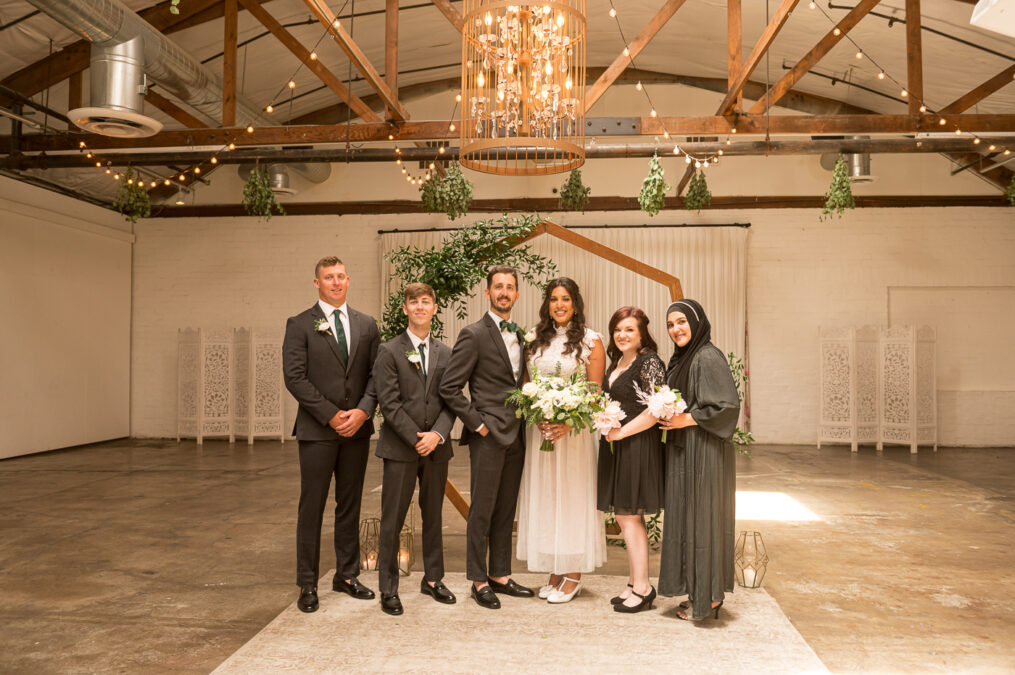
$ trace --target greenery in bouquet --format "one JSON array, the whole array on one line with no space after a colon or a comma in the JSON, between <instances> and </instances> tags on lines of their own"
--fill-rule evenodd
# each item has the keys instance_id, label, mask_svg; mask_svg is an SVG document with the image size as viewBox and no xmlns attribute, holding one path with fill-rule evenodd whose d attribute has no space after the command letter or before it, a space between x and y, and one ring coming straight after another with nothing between
<instances>
[{"instance_id":1,"label":"greenery in bouquet","mask_svg":"<svg viewBox=\"0 0 1015 675\"><path fill-rule=\"evenodd\" d=\"M569 427L573 434L585 429L593 430L593 416L596 412L600 394L598 387L592 384L577 372L568 377L561 377L559 364L553 376L542 376L534 367L531 380L518 389L509 390L505 403L515 408L516 417L523 418L528 426L544 421L553 424L563 424ZM541 451L554 451L554 442L544 438L540 447Z\"/></svg>"},{"instance_id":2,"label":"greenery in bouquet","mask_svg":"<svg viewBox=\"0 0 1015 675\"><path fill-rule=\"evenodd\" d=\"M453 312L460 320L468 316L467 303L477 285L485 282L486 270L493 265L509 265L518 269L522 279L541 288L557 271L552 259L532 252L529 245L515 246L511 245L532 232L540 221L537 216L529 215L518 217L505 215L500 218L478 222L449 232L448 236L438 245L424 249L413 246L404 246L384 254L392 265L390 276L395 281L385 303L381 326L381 337L389 341L407 328L407 318L403 310L402 288L408 283L421 282L429 284L435 290L437 306L443 311ZM444 337L444 325L439 314L434 317L431 332L438 339Z\"/></svg>"}]
</instances>

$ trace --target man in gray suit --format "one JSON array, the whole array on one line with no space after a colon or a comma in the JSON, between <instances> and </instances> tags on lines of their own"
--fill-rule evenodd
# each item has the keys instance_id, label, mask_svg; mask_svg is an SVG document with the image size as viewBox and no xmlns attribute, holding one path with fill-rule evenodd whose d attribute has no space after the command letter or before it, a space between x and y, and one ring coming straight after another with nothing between
<instances>
[{"instance_id":1,"label":"man in gray suit","mask_svg":"<svg viewBox=\"0 0 1015 675\"><path fill-rule=\"evenodd\" d=\"M358 582L359 565L358 528L363 484L373 426L371 419L377 404L371 374L379 343L379 333L374 318L347 307L346 298L350 279L341 260L329 256L316 263L314 283L320 298L310 309L288 319L283 344L283 370L286 387L299 404L294 433L299 442L301 486L297 525L297 582L301 590L297 606L304 612L317 611L321 525L333 474L335 479L335 515L334 538L336 561L333 589L360 599L373 599L375 593Z\"/></svg>"},{"instance_id":2,"label":"man in gray suit","mask_svg":"<svg viewBox=\"0 0 1015 675\"><path fill-rule=\"evenodd\" d=\"M523 332L510 319L510 312L518 297L518 273L513 267L497 266L488 270L485 294L490 303L490 309L482 319L463 328L454 347L450 362L440 386L441 395L454 413L463 422L462 443L470 446L470 484L472 500L467 523L467 578L474 582L470 594L480 606L492 609L500 608L497 592L520 597L532 597L534 592L511 579L512 532L525 455L522 428L513 408L505 405L509 390L520 385L523 372ZM464 395L463 388L468 383L471 400Z\"/></svg>"},{"instance_id":3,"label":"man in gray suit","mask_svg":"<svg viewBox=\"0 0 1015 675\"><path fill-rule=\"evenodd\" d=\"M398 566L399 538L418 478L419 484L419 501L422 517L422 541L424 572L419 591L445 604L456 603L455 595L443 584L444 568L442 530L442 511L449 461L453 454L450 438L454 415L439 396L439 383L450 358L451 349L429 335L431 322L438 309L433 288L421 282L405 286L403 309L410 323L407 331L380 346L373 371L379 405L384 417L375 454L383 460L382 503L378 566L382 611L392 615L402 615L403 608L398 596L399 574Z\"/></svg>"}]
</instances>

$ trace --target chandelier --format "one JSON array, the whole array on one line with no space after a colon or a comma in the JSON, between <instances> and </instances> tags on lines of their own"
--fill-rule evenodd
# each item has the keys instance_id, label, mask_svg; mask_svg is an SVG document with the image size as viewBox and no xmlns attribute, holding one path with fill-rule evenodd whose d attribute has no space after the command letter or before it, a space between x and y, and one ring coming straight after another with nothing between
<instances>
[{"instance_id":1,"label":"chandelier","mask_svg":"<svg viewBox=\"0 0 1015 675\"><path fill-rule=\"evenodd\" d=\"M464 0L464 11L460 164L481 172L505 175L533 175L559 173L581 166L584 162L584 109L582 100L585 83L585 0L557 0L526 4L512 4L503 0Z\"/></svg>"}]
</instances>

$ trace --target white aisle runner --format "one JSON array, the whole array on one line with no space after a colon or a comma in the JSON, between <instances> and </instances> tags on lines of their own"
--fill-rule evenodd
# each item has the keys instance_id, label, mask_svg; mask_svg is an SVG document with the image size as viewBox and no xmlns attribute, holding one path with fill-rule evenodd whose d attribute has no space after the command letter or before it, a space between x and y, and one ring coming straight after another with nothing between
<instances>
[{"instance_id":1,"label":"white aisle runner","mask_svg":"<svg viewBox=\"0 0 1015 675\"><path fill-rule=\"evenodd\" d=\"M459 598L456 605L443 605L419 593L420 571L401 579L400 597L406 612L398 618L381 613L378 600L364 601L331 591L331 574L321 584L319 611L304 615L293 604L216 669L215 673L268 673L298 671L305 673L568 672L606 672L783 673L829 672L764 589L741 589L728 596L718 621L686 622L676 619L676 599L657 599L655 609L632 615L616 614L607 601L626 585L626 577L586 575L582 592L572 603L554 606L536 598L524 599L502 596L501 610L481 609L468 595L469 584L463 574L449 574L444 581ZM522 573L514 577L520 582L536 588L545 577ZM376 578L361 577L365 584L376 589Z\"/></svg>"}]
</instances>

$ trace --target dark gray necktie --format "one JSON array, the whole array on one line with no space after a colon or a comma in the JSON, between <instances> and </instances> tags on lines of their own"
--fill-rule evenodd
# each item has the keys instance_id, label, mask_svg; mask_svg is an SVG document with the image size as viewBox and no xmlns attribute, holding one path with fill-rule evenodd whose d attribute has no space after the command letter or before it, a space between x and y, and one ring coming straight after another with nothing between
<instances>
[{"instance_id":1,"label":"dark gray necktie","mask_svg":"<svg viewBox=\"0 0 1015 675\"><path fill-rule=\"evenodd\" d=\"M420 358L420 364L424 379L424 383L426 383L427 374L426 363L426 358L425 354L426 350L426 343L422 342L419 346L418 351Z\"/></svg>"},{"instance_id":2,"label":"dark gray necktie","mask_svg":"<svg viewBox=\"0 0 1015 675\"><path fill-rule=\"evenodd\" d=\"M348 345L345 330L341 318L341 311L336 309L333 313L336 331L336 337L340 353L343 363L348 363Z\"/></svg>"}]
</instances>

